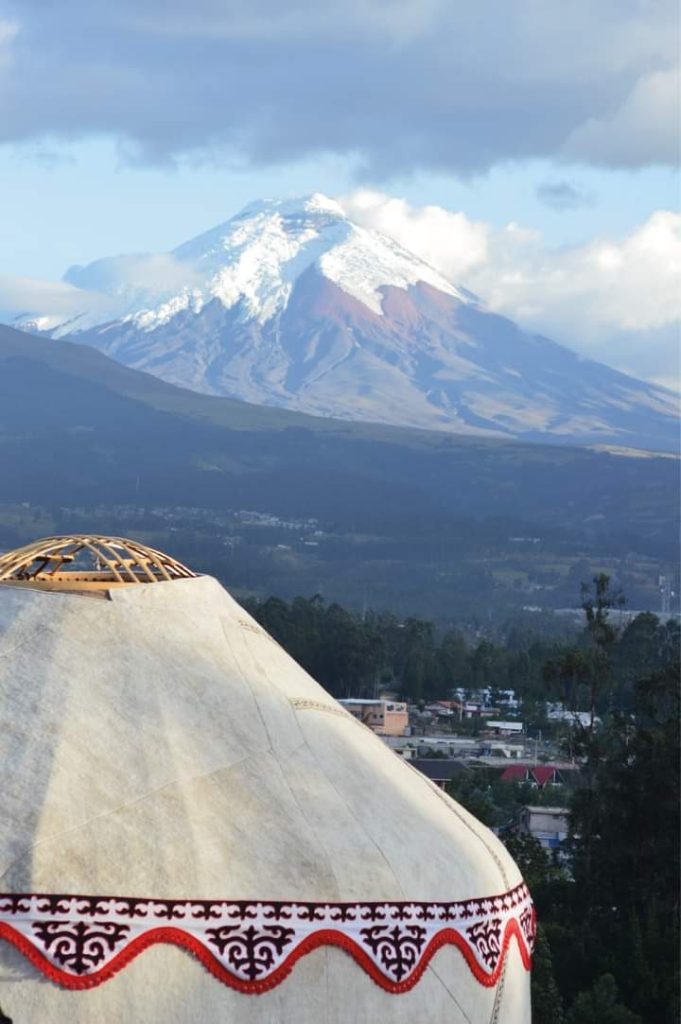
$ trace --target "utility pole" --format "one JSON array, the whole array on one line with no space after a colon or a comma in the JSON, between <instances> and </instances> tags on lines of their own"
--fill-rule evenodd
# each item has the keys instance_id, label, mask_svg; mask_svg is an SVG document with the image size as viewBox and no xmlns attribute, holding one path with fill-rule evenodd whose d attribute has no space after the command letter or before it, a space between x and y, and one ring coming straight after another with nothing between
<instances>
[{"instance_id":1,"label":"utility pole","mask_svg":"<svg viewBox=\"0 0 681 1024\"><path fill-rule=\"evenodd\" d=\"M671 597L673 596L671 576L665 575L659 575L658 584L661 600L661 614L669 616L671 612Z\"/></svg>"}]
</instances>

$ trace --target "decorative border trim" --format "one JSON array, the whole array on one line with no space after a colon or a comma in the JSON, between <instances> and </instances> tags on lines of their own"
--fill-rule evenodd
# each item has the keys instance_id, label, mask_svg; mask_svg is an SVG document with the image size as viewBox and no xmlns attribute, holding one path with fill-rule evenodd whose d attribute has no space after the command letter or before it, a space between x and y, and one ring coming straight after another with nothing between
<instances>
[{"instance_id":1,"label":"decorative border trim","mask_svg":"<svg viewBox=\"0 0 681 1024\"><path fill-rule=\"evenodd\" d=\"M0 937L11 943L45 976L67 989L84 990L105 983L145 949L156 943L172 944L188 950L221 982L245 994L258 994L275 988L291 971L297 961L313 949L328 945L345 949L380 988L393 995L408 991L418 983L435 953L445 944L459 948L475 979L486 988L497 984L511 943L515 938L525 969L530 970L535 933L535 913L528 890L523 884L499 896L454 903L338 903L163 901L130 898L38 895L0 895Z\"/></svg>"},{"instance_id":2,"label":"decorative border trim","mask_svg":"<svg viewBox=\"0 0 681 1024\"><path fill-rule=\"evenodd\" d=\"M289 698L292 707L297 711L305 711L309 710L322 712L344 718L355 722L359 721L340 706L334 705L328 702L302 698Z\"/></svg>"}]
</instances>

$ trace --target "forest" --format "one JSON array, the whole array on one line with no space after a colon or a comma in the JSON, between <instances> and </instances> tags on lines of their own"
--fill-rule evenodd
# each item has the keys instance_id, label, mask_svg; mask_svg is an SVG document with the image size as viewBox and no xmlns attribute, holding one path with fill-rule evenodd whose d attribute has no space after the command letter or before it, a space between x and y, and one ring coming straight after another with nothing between
<instances>
[{"instance_id":1,"label":"forest","mask_svg":"<svg viewBox=\"0 0 681 1024\"><path fill-rule=\"evenodd\" d=\"M513 831L513 813L529 798L525 788L498 782L498 773L464 771L450 783L450 794L501 835L518 863L533 894L538 914L538 938L532 977L534 1024L675 1024L679 1019L679 748L679 625L644 612L623 626L617 626L621 596L613 592L605 575L582 588L583 629L573 637L543 636L513 627L500 639L471 638L457 632L439 633L429 621L368 613L360 615L316 598L285 602L275 598L251 603L249 610L278 641L336 696L374 695L385 687L414 702L449 696L454 688L514 689L522 701L527 728L545 726L544 702L561 699L569 707L592 710L592 725L574 730L567 741L581 764L581 784L559 798L570 808L570 835L560 854L549 855L533 837Z\"/></svg>"},{"instance_id":2,"label":"forest","mask_svg":"<svg viewBox=\"0 0 681 1024\"><path fill-rule=\"evenodd\" d=\"M289 603L277 597L242 602L267 631L335 697L374 697L384 689L415 702L448 698L454 688L473 690L488 687L492 690L514 689L522 701L525 721L541 725L544 702L562 700L571 708L584 707L591 697L591 671L599 668L589 656L591 633L573 631L546 621L537 631L513 622L494 631L492 638L480 631L440 630L432 621L413 617L401 618L386 612L356 612L323 600L318 594L310 599L299 597ZM679 649L679 623L673 618L662 624L656 615L645 611L619 629L613 626L614 636L607 650L612 669L596 694L597 712L632 709L635 680L675 660ZM618 607L612 607L608 620L618 620ZM599 600L620 602L607 591Z\"/></svg>"}]
</instances>

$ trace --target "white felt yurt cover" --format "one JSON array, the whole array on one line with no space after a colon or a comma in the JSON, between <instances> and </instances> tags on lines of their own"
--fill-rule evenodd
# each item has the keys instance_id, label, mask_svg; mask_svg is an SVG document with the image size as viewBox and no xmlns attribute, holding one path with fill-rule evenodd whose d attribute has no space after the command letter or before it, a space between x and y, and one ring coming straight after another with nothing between
<instances>
[{"instance_id":1,"label":"white felt yurt cover","mask_svg":"<svg viewBox=\"0 0 681 1024\"><path fill-rule=\"evenodd\" d=\"M530 1024L529 968L535 921L529 895L511 858L493 835L350 716L261 629L212 577L197 577L119 587L95 595L0 584L0 659L2 799L0 826L0 999L0 1007L15 1023L90 1022L309 1024L415 1024Z\"/></svg>"}]
</instances>

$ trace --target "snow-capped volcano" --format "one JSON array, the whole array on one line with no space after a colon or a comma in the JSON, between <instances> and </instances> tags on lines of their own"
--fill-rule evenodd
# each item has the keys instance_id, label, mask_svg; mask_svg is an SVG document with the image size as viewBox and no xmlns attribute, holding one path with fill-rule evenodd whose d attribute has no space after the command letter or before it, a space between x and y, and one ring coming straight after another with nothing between
<instances>
[{"instance_id":1,"label":"snow-capped volcano","mask_svg":"<svg viewBox=\"0 0 681 1024\"><path fill-rule=\"evenodd\" d=\"M64 280L87 295L97 294L96 313L85 301L83 314L60 324L48 312L23 320L20 326L91 344L121 362L195 390L337 418L369 420L465 433L670 448L676 444L674 395L587 360L492 313L473 296L386 235L354 224L335 201L316 193L305 199L254 202L228 221L163 255L116 257L69 269Z\"/></svg>"},{"instance_id":2,"label":"snow-capped volcano","mask_svg":"<svg viewBox=\"0 0 681 1024\"><path fill-rule=\"evenodd\" d=\"M405 288L422 281L462 301L464 294L433 268L385 235L351 223L338 203L318 193L301 200L274 200L253 202L232 219L160 256L122 257L100 260L86 267L72 267L64 277L67 282L83 289L106 292L118 307L118 318L149 332L169 322L179 311L190 310L197 314L216 298L225 310L240 305L243 318L265 324L285 310L296 282L308 268L315 266L322 276L381 316L381 287ZM92 324L91 315L68 324L68 333Z\"/></svg>"}]
</instances>

